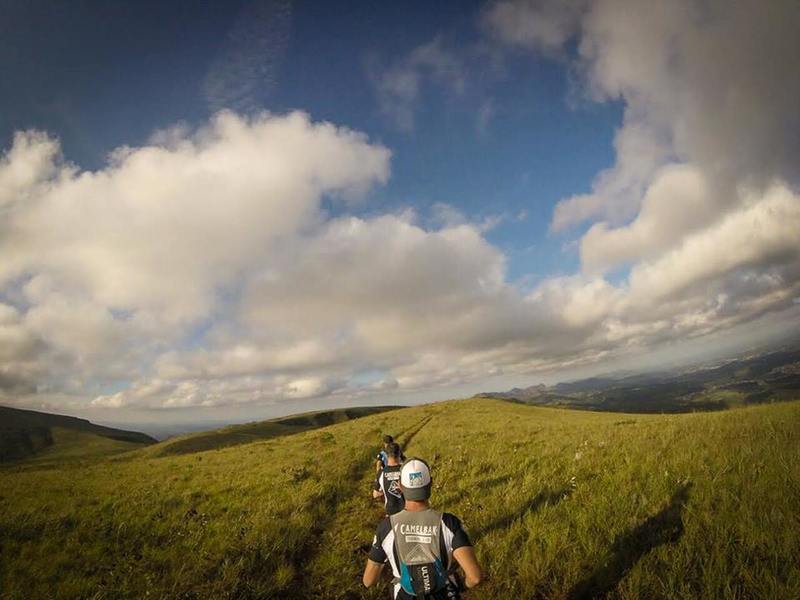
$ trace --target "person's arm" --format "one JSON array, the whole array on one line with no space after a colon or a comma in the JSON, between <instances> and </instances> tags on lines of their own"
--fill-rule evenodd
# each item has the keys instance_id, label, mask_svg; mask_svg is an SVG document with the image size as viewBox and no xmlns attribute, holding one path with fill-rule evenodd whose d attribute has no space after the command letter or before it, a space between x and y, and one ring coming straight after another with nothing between
<instances>
[{"instance_id":1,"label":"person's arm","mask_svg":"<svg viewBox=\"0 0 800 600\"><path fill-rule=\"evenodd\" d=\"M465 584L467 588L472 588L480 584L483 579L483 574L479 565L472 546L463 546L453 550L453 556L463 570L465 575Z\"/></svg>"},{"instance_id":2,"label":"person's arm","mask_svg":"<svg viewBox=\"0 0 800 600\"><path fill-rule=\"evenodd\" d=\"M379 581L383 566L387 560L387 556L383 546L383 541L391 530L391 524L389 518L384 518L378 525L377 529L370 548L362 579L363 585L369 588L374 585Z\"/></svg>"},{"instance_id":3,"label":"person's arm","mask_svg":"<svg viewBox=\"0 0 800 600\"><path fill-rule=\"evenodd\" d=\"M471 588L476 586L483 580L484 576L476 558L472 544L459 519L450 513L443 513L442 521L445 526L445 538L450 540L449 543L453 549L453 557L464 571L466 587Z\"/></svg>"},{"instance_id":4,"label":"person's arm","mask_svg":"<svg viewBox=\"0 0 800 600\"><path fill-rule=\"evenodd\" d=\"M363 585L368 588L378 583L385 563L378 563L368 558L362 578Z\"/></svg>"},{"instance_id":5,"label":"person's arm","mask_svg":"<svg viewBox=\"0 0 800 600\"><path fill-rule=\"evenodd\" d=\"M372 497L375 499L380 498L384 496L382 488L381 483L382 474L380 472L373 483Z\"/></svg>"}]
</instances>

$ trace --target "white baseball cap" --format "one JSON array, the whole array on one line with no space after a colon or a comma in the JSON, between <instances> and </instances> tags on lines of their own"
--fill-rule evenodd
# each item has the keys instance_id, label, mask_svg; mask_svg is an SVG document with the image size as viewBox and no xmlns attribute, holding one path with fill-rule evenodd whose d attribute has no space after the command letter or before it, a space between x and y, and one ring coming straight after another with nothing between
<instances>
[{"instance_id":1,"label":"white baseball cap","mask_svg":"<svg viewBox=\"0 0 800 600\"><path fill-rule=\"evenodd\" d=\"M429 468L426 462L417 458L412 458L405 462L401 471L401 484L404 498L408 500L414 500L419 501L426 500L430 497L431 487L431 476Z\"/></svg>"}]
</instances>

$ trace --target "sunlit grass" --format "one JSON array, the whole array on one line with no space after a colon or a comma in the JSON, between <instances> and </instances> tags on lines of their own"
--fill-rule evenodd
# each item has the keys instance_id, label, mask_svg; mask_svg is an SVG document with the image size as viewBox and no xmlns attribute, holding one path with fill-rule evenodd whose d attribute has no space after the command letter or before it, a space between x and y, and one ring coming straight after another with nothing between
<instances>
[{"instance_id":1,"label":"sunlit grass","mask_svg":"<svg viewBox=\"0 0 800 600\"><path fill-rule=\"evenodd\" d=\"M0 470L0 589L4 598L388 598L386 585L367 591L359 585L365 550L383 510L370 497L371 463L383 432L395 433L407 452L430 460L434 476L434 506L460 516L490 577L475 598L577 597L605 593L618 598L661 597L700 598L800 598L800 403L737 409L729 412L659 416L608 414L527 407L493 400L465 400L393 411L300 434L199 453L155 458L143 451L93 463L27 471Z\"/></svg>"}]
</instances>

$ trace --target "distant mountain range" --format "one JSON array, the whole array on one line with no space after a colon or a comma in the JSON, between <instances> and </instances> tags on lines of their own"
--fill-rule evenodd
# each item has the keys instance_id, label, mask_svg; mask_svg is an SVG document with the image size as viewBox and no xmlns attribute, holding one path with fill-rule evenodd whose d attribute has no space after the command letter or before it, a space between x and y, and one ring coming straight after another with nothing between
<instances>
[{"instance_id":1,"label":"distant mountain range","mask_svg":"<svg viewBox=\"0 0 800 600\"><path fill-rule=\"evenodd\" d=\"M800 398L800 347L784 350L753 355L705 366L671 372L642 374L623 377L596 377L548 386L543 384L501 392L483 392L476 397L501 399L529 404L621 412L648 413L671 412L689 412L699 410L716 410L743 405L788 400Z\"/></svg>"}]
</instances>

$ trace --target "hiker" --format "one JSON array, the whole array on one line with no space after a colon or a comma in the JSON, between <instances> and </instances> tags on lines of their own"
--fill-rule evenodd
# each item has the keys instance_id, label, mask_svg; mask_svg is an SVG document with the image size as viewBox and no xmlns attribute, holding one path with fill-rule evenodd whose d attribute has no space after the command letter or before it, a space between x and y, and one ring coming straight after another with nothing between
<instances>
[{"instance_id":1,"label":"hiker","mask_svg":"<svg viewBox=\"0 0 800 600\"><path fill-rule=\"evenodd\" d=\"M457 571L459 565L464 571L466 588L472 588L479 584L483 576L470 541L458 518L451 514L438 512L429 507L432 479L426 461L414 458L404 464L401 471L401 487L405 500L405 508L401 512L383 519L378 526L363 575L364 586L370 587L378 582L385 563L389 561L394 576L392 592L392 600L412 600L416 598L430 600L460 599L461 586Z\"/></svg>"},{"instance_id":2,"label":"hiker","mask_svg":"<svg viewBox=\"0 0 800 600\"><path fill-rule=\"evenodd\" d=\"M393 436L389 435L384 435L383 437L384 447L378 454L376 457L375 467L376 473L380 472L388 463L388 454L386 451L387 445L394 443ZM400 462L405 461L405 456L401 451L400 458Z\"/></svg>"},{"instance_id":3,"label":"hiker","mask_svg":"<svg viewBox=\"0 0 800 600\"><path fill-rule=\"evenodd\" d=\"M402 492L400 488L400 479L402 466L400 460L401 452L399 444L393 442L388 444L385 449L387 456L387 464L378 473L374 482L372 494L374 498L383 498L386 516L390 516L399 512L404 508L404 501Z\"/></svg>"}]
</instances>

